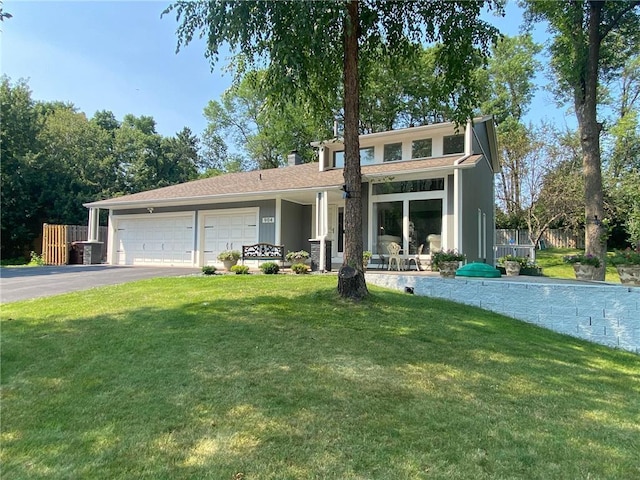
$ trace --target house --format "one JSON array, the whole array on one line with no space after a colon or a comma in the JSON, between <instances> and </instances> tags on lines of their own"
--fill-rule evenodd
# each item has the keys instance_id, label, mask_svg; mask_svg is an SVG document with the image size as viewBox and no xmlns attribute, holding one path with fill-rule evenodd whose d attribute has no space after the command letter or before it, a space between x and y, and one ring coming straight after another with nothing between
<instances>
[{"instance_id":1,"label":"house","mask_svg":"<svg viewBox=\"0 0 640 480\"><path fill-rule=\"evenodd\" d=\"M322 270L332 264L341 264L344 247L344 198L343 183L344 146L340 138L316 143L318 162L302 164L295 153L289 156L289 165L281 168L228 174L86 204L89 209L89 232L97 231L98 209L109 209L109 226L108 263L118 265L202 266L219 263L216 257L220 251L262 242L284 245L285 251L310 250L313 242L320 245ZM386 254L386 246L393 240L401 245L405 254L414 256L420 251L425 260L437 249L456 249L466 254L469 261L481 260L493 264L494 212L494 175L498 170L496 134L492 117L481 117L457 129L453 123L440 123L360 136L362 175L363 242L365 250Z\"/></svg>"}]
</instances>

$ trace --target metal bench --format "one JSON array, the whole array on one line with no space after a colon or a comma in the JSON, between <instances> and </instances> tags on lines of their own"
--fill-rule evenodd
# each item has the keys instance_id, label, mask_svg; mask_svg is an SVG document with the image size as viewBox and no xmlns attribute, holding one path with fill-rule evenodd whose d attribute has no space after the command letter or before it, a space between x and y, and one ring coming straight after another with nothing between
<instances>
[{"instance_id":1,"label":"metal bench","mask_svg":"<svg viewBox=\"0 0 640 480\"><path fill-rule=\"evenodd\" d=\"M259 243L251 245L242 245L242 263L243 265L245 260L259 260L271 261L278 260L282 263L285 257L284 250L284 246L280 245L275 245L267 243Z\"/></svg>"}]
</instances>

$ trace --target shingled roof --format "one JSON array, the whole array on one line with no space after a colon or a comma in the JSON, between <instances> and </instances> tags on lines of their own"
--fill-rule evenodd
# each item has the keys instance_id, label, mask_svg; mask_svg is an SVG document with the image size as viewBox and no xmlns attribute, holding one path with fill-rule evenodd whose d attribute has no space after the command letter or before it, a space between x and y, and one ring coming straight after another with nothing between
<instances>
[{"instance_id":1,"label":"shingled roof","mask_svg":"<svg viewBox=\"0 0 640 480\"><path fill-rule=\"evenodd\" d=\"M174 201L187 201L192 200L196 203L205 200L214 200L218 198L239 197L251 195L264 195L303 190L339 189L344 182L342 169L335 169L320 171L317 162L272 169L233 173L188 182L133 194L85 204L86 207L112 208L159 202L166 203ZM363 166L362 173L364 178L431 170L454 166L460 157L449 156L417 160L393 162ZM474 155L465 159L457 165L464 167L471 167L481 159L483 155Z\"/></svg>"}]
</instances>

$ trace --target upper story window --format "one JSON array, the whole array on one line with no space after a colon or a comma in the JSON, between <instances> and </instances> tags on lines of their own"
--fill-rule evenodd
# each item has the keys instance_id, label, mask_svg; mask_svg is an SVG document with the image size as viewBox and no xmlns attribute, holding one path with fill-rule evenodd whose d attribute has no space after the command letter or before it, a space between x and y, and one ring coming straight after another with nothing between
<instances>
[{"instance_id":1,"label":"upper story window","mask_svg":"<svg viewBox=\"0 0 640 480\"><path fill-rule=\"evenodd\" d=\"M443 139L443 155L459 153L464 153L464 148L465 138L464 134L458 134L460 135L446 136Z\"/></svg>"},{"instance_id":2,"label":"upper story window","mask_svg":"<svg viewBox=\"0 0 640 480\"><path fill-rule=\"evenodd\" d=\"M369 165L374 163L374 147L360 148L360 161L361 165ZM344 159L345 151L338 151L333 153L334 167L337 168L344 168Z\"/></svg>"},{"instance_id":3,"label":"upper story window","mask_svg":"<svg viewBox=\"0 0 640 480\"><path fill-rule=\"evenodd\" d=\"M384 144L384 150L383 161L386 162L393 161L402 160L402 143L395 143L391 144Z\"/></svg>"},{"instance_id":4,"label":"upper story window","mask_svg":"<svg viewBox=\"0 0 640 480\"><path fill-rule=\"evenodd\" d=\"M418 192L439 191L444 190L444 178L436 178L432 179L426 179L403 181L377 183L373 184L373 195L380 195L401 193Z\"/></svg>"},{"instance_id":5,"label":"upper story window","mask_svg":"<svg viewBox=\"0 0 640 480\"><path fill-rule=\"evenodd\" d=\"M412 158L414 159L419 158L432 157L432 138L422 139L416 140L412 142Z\"/></svg>"}]
</instances>

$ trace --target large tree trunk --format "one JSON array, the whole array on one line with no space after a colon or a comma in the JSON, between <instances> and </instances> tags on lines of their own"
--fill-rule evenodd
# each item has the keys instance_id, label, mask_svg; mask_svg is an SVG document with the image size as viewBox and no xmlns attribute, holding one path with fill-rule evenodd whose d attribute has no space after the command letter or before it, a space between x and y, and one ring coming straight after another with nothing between
<instances>
[{"instance_id":1,"label":"large tree trunk","mask_svg":"<svg viewBox=\"0 0 640 480\"><path fill-rule=\"evenodd\" d=\"M360 299L368 295L363 269L362 254L363 250L362 231L362 196L358 122L359 116L359 79L358 64L359 6L357 0L352 0L347 6L348 15L344 20L344 114L345 120L344 129L345 163L343 172L346 192L344 225L345 235L344 257L343 268L338 278L338 291L342 297ZM344 267L350 267L356 271L344 271Z\"/></svg>"},{"instance_id":2,"label":"large tree trunk","mask_svg":"<svg viewBox=\"0 0 640 480\"><path fill-rule=\"evenodd\" d=\"M601 128L597 121L597 97L598 75L601 39L599 30L601 18L601 10L602 6L600 2L590 2L588 34L588 48L586 52L586 64L582 70L584 76L579 87L575 89L574 101L580 132L580 136L583 158L583 172L585 187L585 253L599 257L601 261L601 267L597 269L594 279L599 280L605 280L606 252L606 232L603 223L604 213L600 147L600 136ZM581 25L574 26L581 29Z\"/></svg>"}]
</instances>

